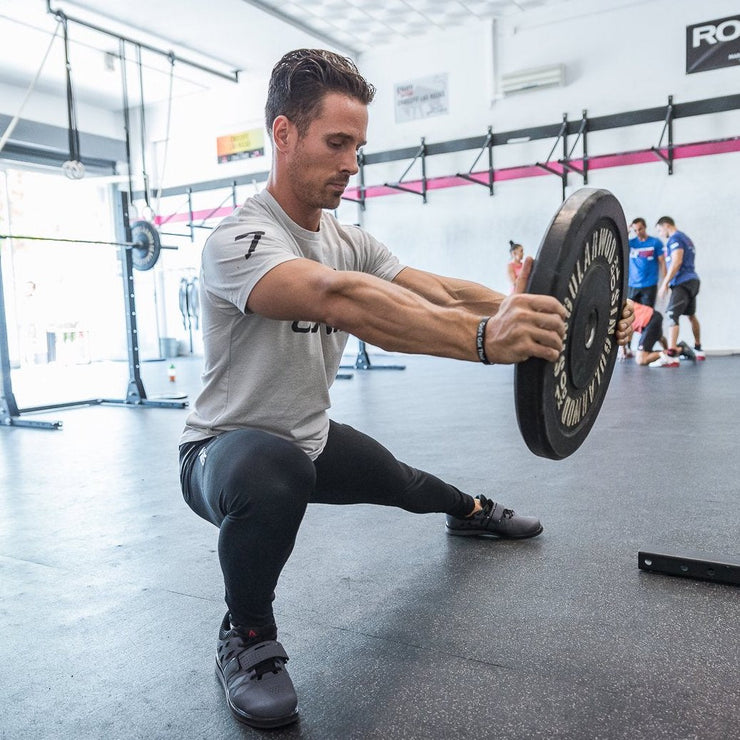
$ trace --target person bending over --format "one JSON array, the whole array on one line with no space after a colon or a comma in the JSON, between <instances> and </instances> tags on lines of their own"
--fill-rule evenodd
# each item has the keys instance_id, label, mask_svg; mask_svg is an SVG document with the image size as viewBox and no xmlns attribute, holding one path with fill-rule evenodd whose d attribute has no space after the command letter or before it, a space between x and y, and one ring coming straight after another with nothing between
<instances>
[{"instance_id":1,"label":"person bending over","mask_svg":"<svg viewBox=\"0 0 740 740\"><path fill-rule=\"evenodd\" d=\"M266 125L273 144L273 160L267 186L219 224L204 244L200 281L204 353L203 387L186 422L180 445L180 476L184 499L197 514L219 527L218 554L223 574L227 609L218 636L216 669L235 718L255 727L277 727L297 719L297 696L285 666L288 654L278 641L273 605L278 578L292 551L307 505L373 503L417 513L444 513L450 535L526 538L538 535L543 529L537 517L521 515L480 493L475 495L400 461L373 438L328 417L329 395L349 334L388 351L425 354L473 362L508 364L535 357L554 362L563 348L565 309L554 297L522 293L533 262L526 259L514 294L507 297L475 283L433 274L401 264L388 248L359 227L341 225L327 209L336 209L351 176L358 171L357 152L365 143L369 106L375 92L350 60L323 50L300 49L286 54L272 70L266 106ZM631 309L626 302L617 336L622 343L630 335Z\"/></svg>"},{"instance_id":2,"label":"person bending over","mask_svg":"<svg viewBox=\"0 0 740 740\"><path fill-rule=\"evenodd\" d=\"M664 351L668 348L668 343L662 331L664 317L661 313L650 306L633 301L634 321L632 327L634 332L640 334L635 360L637 365L648 365L652 367L678 367L680 363L678 356L669 358L666 362ZM692 360L696 359L695 352L683 341L677 344L681 357ZM658 343L662 346L663 352L654 348Z\"/></svg>"}]
</instances>

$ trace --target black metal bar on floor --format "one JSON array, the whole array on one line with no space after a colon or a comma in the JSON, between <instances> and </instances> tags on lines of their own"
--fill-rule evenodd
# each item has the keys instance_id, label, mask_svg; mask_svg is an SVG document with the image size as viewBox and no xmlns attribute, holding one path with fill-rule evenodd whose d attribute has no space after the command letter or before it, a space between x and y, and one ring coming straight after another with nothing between
<instances>
[{"instance_id":1,"label":"black metal bar on floor","mask_svg":"<svg viewBox=\"0 0 740 740\"><path fill-rule=\"evenodd\" d=\"M740 558L727 555L716 555L692 552L667 552L663 549L648 549L638 551L638 566L640 570L667 575L703 580L732 585L740 586Z\"/></svg>"}]
</instances>

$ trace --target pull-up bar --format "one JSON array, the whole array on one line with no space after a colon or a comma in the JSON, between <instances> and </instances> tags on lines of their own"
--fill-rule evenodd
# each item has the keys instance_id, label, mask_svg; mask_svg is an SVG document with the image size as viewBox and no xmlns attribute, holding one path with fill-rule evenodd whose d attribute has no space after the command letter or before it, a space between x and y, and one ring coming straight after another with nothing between
<instances>
[{"instance_id":1,"label":"pull-up bar","mask_svg":"<svg viewBox=\"0 0 740 740\"><path fill-rule=\"evenodd\" d=\"M175 55L171 50L165 51L144 43L113 32L83 20L71 17L61 10L51 9L51 0L47 0L47 12L60 19L64 19L119 40L133 44L138 47L167 58L171 61L176 61L212 75L217 76L235 83L239 82L239 70L235 70L230 74Z\"/></svg>"}]
</instances>

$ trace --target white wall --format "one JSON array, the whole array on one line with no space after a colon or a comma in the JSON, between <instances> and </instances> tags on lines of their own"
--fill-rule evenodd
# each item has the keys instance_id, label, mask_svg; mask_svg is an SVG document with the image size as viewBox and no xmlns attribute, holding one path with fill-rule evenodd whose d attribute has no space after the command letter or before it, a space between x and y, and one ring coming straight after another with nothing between
<instances>
[{"instance_id":1,"label":"white wall","mask_svg":"<svg viewBox=\"0 0 740 740\"><path fill-rule=\"evenodd\" d=\"M498 132L560 122L563 113L578 121L584 108L593 117L665 104L671 93L676 103L740 93L740 70L735 68L685 75L685 26L737 13L737 3L727 0L698 3L693 0L626 0L620 8L601 12L596 0L573 1L501 20L480 22L363 54L357 64L379 91L371 109L367 153L418 145L422 135L430 143L485 134L489 124ZM560 182L554 175L499 183L492 198L483 187L473 185L430 192L426 206L418 196L403 194L369 200L365 213L349 202L341 206L338 216L348 222L360 221L396 251L401 259L415 266L473 279L506 291L505 268L510 237L524 243L529 254L535 253L543 232L561 201ZM673 177L661 162L591 172L589 185L611 189L620 199L629 219L641 214L651 226L660 215L672 215L698 246L697 268L703 280L698 313L703 325L705 346L711 350L740 350L740 337L734 320L740 300L734 287L740 267L734 224L739 153L676 161ZM164 181L158 181L166 129L166 107L162 104L147 109L148 139L154 143L147 163L152 186L169 187L243 175L269 169L269 144L266 158L217 164L216 136L262 125L267 79L246 78L237 85L221 82L206 92L174 99ZM450 113L432 119L396 124L393 106L393 84L438 73L448 74ZM496 95L499 74L554 63L566 64L566 86L503 98ZM740 113L734 112L684 119L675 122L675 143L740 135ZM662 123L589 135L590 155L647 148L658 143ZM495 167L533 163L546 157L555 141L544 140L494 149ZM477 151L428 158L429 177L468 170ZM38 98L25 117L66 126L66 109L61 101ZM80 129L116 136L119 118L80 108ZM398 179L409 161L366 168L366 185ZM163 261L162 270L172 263L172 282L189 266L170 254ZM137 118L133 115L134 171L139 168ZM197 261L198 245L190 246L186 263ZM210 207L216 207L225 193L213 193ZM570 191L580 186L580 177L570 176ZM199 193L198 207L206 208L207 195ZM177 326L179 314L166 322L167 326ZM419 164L407 177L419 177ZM13 104L0 107L12 114ZM240 199L251 189L240 188ZM283 52L278 41L275 56Z\"/></svg>"},{"instance_id":2,"label":"white wall","mask_svg":"<svg viewBox=\"0 0 740 740\"><path fill-rule=\"evenodd\" d=\"M236 84L221 81L211 90L203 94L180 98L173 101L167 157L163 181L164 187L242 176L247 173L269 170L270 165L269 144L265 135L266 152L264 157L221 163L217 162L217 137L257 128L264 129L264 107L267 90L267 79ZM147 114L148 139L157 143L158 159L156 173L161 165L163 143L167 134L165 105L160 105Z\"/></svg>"},{"instance_id":3,"label":"white wall","mask_svg":"<svg viewBox=\"0 0 740 740\"><path fill-rule=\"evenodd\" d=\"M60 89L59 96L35 90L29 97L23 111L22 118L68 129L67 106L64 89ZM121 115L77 100L76 107L79 130L113 138L122 139L124 135ZM11 85L0 83L0 113L13 117L18 112L28 90ZM0 131L1 136L5 131Z\"/></svg>"},{"instance_id":4,"label":"white wall","mask_svg":"<svg viewBox=\"0 0 740 740\"><path fill-rule=\"evenodd\" d=\"M679 103L740 92L738 68L685 75L685 26L736 13L736 3L723 0L699 4L689 0L626 1L622 7L602 12L592 0L573 0L569 4L503 20L480 22L365 53L357 60L362 72L379 89L371 110L366 153L419 145L422 136L430 143L485 134L490 124L496 132L560 122L564 113L578 121L584 108L592 117L664 105L669 94ZM470 186L430 192L425 206L417 196L403 194L371 199L364 213L348 202L338 210L341 220L361 223L389 244L404 262L423 268L476 280L505 291L509 238L523 242L529 254L535 253L543 233L561 201L560 181L553 176L498 183L491 198L484 187ZM698 313L703 325L704 345L711 350L740 350L740 338L733 318L740 308L737 291L730 289L740 270L740 250L734 249L737 174L740 153L676 161L672 177L661 162L591 172L588 185L612 190L621 201L629 220L641 214L651 226L662 215L672 215L698 246L697 268L703 280ZM261 124L267 80L246 87L225 85L206 96L175 102L165 186L241 175L269 168L269 157L220 165L215 162L215 136ZM448 74L450 114L413 122L395 123L393 84L439 73ZM566 86L503 98L496 94L501 73L557 63L566 66ZM590 134L590 155L645 149L658 143L663 123ZM740 134L740 113L732 112L675 121L674 143L685 143ZM545 158L555 141L543 140L494 149L495 167L534 163ZM477 151L427 158L428 177L469 170ZM397 180L410 161L367 167L367 185ZM160 108L149 113L151 139L162 137L164 111ZM583 183L574 174L569 180L571 193ZM418 162L406 179L420 177Z\"/></svg>"},{"instance_id":5,"label":"white wall","mask_svg":"<svg viewBox=\"0 0 740 740\"><path fill-rule=\"evenodd\" d=\"M484 134L489 124L496 132L559 122L565 112L571 120L578 120L584 107L592 117L663 105L671 93L676 103L740 93L740 70L735 68L685 75L685 26L737 13L736 3L653 0L606 12L592 12L597 3L573 1L572 8L584 14L561 21L554 11L544 11L525 24L500 20L495 27L497 72L491 75L492 45L487 42L491 27L483 24L452 30L398 47L378 49L363 55L359 63L364 74L379 87L372 109L367 153L417 144L423 135L427 143ZM550 176L498 183L491 199L484 187L470 186L430 192L425 206L417 196L402 194L369 200L362 217L365 227L390 245L403 261L418 267L474 279L505 291L509 238L525 243L526 251L534 255L546 226L560 203L560 180ZM591 172L588 186L610 188L621 201L629 220L641 214L651 227L661 215L671 215L698 245L697 267L703 282L698 307L705 347L714 350L740 350L740 336L734 319L740 307L736 285L740 267L735 221L740 153L678 160L671 177L661 162ZM393 110L393 85L398 82L445 71L449 75L450 115L396 125ZM497 74L556 63L566 64L566 86L492 100ZM740 114L732 112L675 121L674 143L681 143L740 135ZM662 123L594 134L589 139L590 155L647 148L658 143ZM531 164L548 156L554 139L494 149L495 166ZM478 152L428 158L428 177L468 170ZM397 179L409 162L367 167L366 185ZM343 218L357 219L355 206L343 206ZM569 179L571 192L582 184L575 174ZM418 163L407 179L420 177ZM687 323L681 333L690 338Z\"/></svg>"}]
</instances>

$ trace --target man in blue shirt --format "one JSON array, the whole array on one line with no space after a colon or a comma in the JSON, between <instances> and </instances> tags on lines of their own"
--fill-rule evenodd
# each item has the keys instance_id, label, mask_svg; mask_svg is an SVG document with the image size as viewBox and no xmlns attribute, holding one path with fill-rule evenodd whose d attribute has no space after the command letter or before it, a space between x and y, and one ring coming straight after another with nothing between
<instances>
[{"instance_id":1,"label":"man in blue shirt","mask_svg":"<svg viewBox=\"0 0 740 740\"><path fill-rule=\"evenodd\" d=\"M663 243L658 239L648 235L645 220L638 216L630 225L630 229L635 235L629 242L630 257L629 268L629 298L640 303L654 308L657 292L659 277L665 274L665 263Z\"/></svg>"},{"instance_id":2,"label":"man in blue shirt","mask_svg":"<svg viewBox=\"0 0 740 740\"><path fill-rule=\"evenodd\" d=\"M657 294L659 278L665 274L665 263L663 243L658 239L648 235L645 219L637 216L630 225L630 229L635 236L629 240L629 257L628 298L640 304L654 308ZM622 354L623 359L633 357L630 345L623 345Z\"/></svg>"},{"instance_id":3,"label":"man in blue shirt","mask_svg":"<svg viewBox=\"0 0 740 740\"><path fill-rule=\"evenodd\" d=\"M700 324L696 315L696 297L700 288L700 280L695 268L695 248L691 239L684 233L678 230L673 219L669 216L662 216L656 224L659 235L666 240L666 263L667 271L659 290L661 296L665 295L670 287L670 298L667 310L670 326L668 341L669 346L665 353L669 358L677 357L681 352L678 342L680 316L685 315L689 317L695 342L694 351L697 360L705 360L705 354L701 347ZM661 362L663 357L655 362Z\"/></svg>"}]
</instances>

